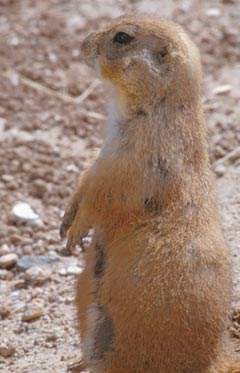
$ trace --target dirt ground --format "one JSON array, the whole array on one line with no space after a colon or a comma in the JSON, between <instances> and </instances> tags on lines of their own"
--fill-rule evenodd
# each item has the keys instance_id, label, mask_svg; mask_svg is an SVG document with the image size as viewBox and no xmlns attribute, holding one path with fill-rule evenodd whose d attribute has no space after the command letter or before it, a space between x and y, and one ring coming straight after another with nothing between
<instances>
[{"instance_id":1,"label":"dirt ground","mask_svg":"<svg viewBox=\"0 0 240 373\"><path fill-rule=\"evenodd\" d=\"M76 318L74 304L74 290L77 276L82 270L84 253L77 256L66 256L64 250L65 243L60 241L58 233L62 213L82 171L101 144L102 130L105 120L105 96L102 84L84 64L79 50L81 41L87 33L99 27L109 19L127 12L150 12L171 18L184 26L201 50L204 73L203 98L209 129L209 149L213 169L216 175L217 190L223 219L223 226L227 240L232 249L234 266L234 295L233 308L235 312L231 331L234 338L240 337L238 310L240 310L240 98L240 1L148 0L101 0L67 0L0 0L0 207L0 371L5 373L50 372L65 372L68 364L81 356L79 340L76 330ZM37 219L19 218L13 208L19 202L25 202L38 215ZM36 263L23 266L21 259L31 260L35 254ZM42 265L40 254L52 264Z\"/></svg>"}]
</instances>

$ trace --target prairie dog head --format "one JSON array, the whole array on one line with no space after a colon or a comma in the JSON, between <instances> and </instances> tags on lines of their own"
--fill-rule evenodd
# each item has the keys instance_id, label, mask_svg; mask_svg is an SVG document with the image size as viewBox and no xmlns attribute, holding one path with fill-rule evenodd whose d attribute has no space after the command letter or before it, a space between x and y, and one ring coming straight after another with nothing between
<instances>
[{"instance_id":1,"label":"prairie dog head","mask_svg":"<svg viewBox=\"0 0 240 373\"><path fill-rule=\"evenodd\" d=\"M83 41L82 50L87 60L99 68L102 76L114 85L119 95L121 103L125 106L130 105L138 110L156 105L161 99L169 97L177 103L192 100L199 96L201 77L201 65L198 50L181 27L167 20L141 16L123 16L107 24L103 29L91 34Z\"/></svg>"}]
</instances>

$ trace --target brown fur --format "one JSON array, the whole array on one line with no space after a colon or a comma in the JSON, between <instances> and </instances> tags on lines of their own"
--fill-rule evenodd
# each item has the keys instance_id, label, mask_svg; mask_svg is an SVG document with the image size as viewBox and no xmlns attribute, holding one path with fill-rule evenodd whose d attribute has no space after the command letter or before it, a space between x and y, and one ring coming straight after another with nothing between
<instances>
[{"instance_id":1,"label":"brown fur","mask_svg":"<svg viewBox=\"0 0 240 373\"><path fill-rule=\"evenodd\" d=\"M201 65L198 51L181 27L169 21L145 17L131 16L118 18L98 32L91 34L83 43L82 49L90 63L98 62L102 75L115 87L111 93L114 97L114 117L110 116L109 130L99 156L91 168L86 172L63 220L62 235L68 230L68 247L74 246L94 226L94 236L92 246L86 253L86 268L79 280L77 295L77 305L84 360L91 372L114 373L240 373L240 365L231 365L231 350L226 331L231 298L231 263L229 250L224 241L220 227L218 209L216 205L208 157L205 121L200 98L201 74ZM112 41L117 32L125 32L134 38L129 44L119 45Z\"/></svg>"}]
</instances>

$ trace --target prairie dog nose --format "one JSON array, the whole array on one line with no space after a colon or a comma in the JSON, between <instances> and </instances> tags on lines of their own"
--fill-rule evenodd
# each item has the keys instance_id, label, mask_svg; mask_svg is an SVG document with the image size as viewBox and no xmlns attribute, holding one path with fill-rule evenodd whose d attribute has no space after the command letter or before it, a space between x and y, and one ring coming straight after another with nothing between
<instances>
[{"instance_id":1,"label":"prairie dog nose","mask_svg":"<svg viewBox=\"0 0 240 373\"><path fill-rule=\"evenodd\" d=\"M96 33L92 32L94 33L89 34L83 41L81 45L81 50L86 58L93 58L97 57L98 52L97 48L96 37Z\"/></svg>"}]
</instances>

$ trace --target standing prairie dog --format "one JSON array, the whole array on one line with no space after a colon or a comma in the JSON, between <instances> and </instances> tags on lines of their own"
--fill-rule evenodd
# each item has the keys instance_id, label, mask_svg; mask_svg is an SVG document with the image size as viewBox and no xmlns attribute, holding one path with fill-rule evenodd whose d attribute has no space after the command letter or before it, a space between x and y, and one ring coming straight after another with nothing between
<instances>
[{"instance_id":1,"label":"standing prairie dog","mask_svg":"<svg viewBox=\"0 0 240 373\"><path fill-rule=\"evenodd\" d=\"M93 243L86 253L86 268L79 280L77 292L77 304L84 365L94 373L240 373L240 365L233 362L227 328L231 297L231 263L229 250L225 243L220 227L218 209L216 205L208 156L206 126L200 97L201 79L201 65L198 50L180 26L166 20L140 16L123 16L111 22L101 30L89 35L82 44L83 53L92 65L97 65L103 77L111 82L112 110L110 114L108 132L99 155L92 167L86 171L63 219L61 234L68 232L68 248L73 247L87 234L90 228L94 228Z\"/></svg>"}]
</instances>

